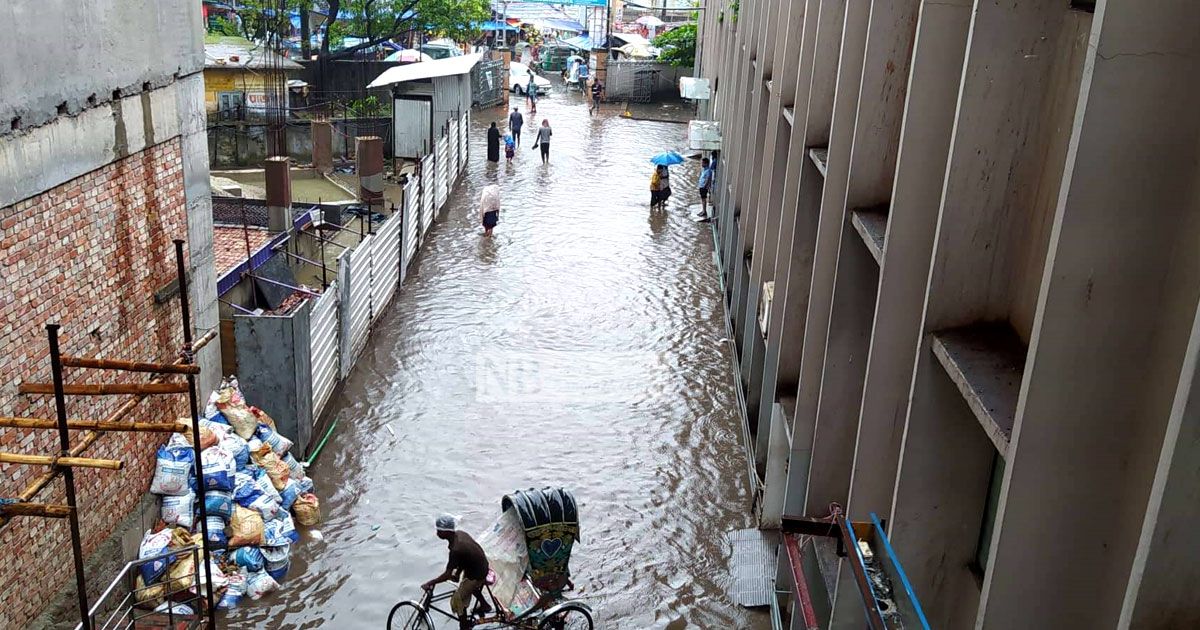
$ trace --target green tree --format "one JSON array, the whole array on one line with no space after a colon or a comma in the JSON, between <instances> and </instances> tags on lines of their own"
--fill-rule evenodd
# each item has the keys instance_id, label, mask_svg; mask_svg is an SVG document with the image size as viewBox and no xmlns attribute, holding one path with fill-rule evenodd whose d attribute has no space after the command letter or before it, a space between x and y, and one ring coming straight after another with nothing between
<instances>
[{"instance_id":1,"label":"green tree","mask_svg":"<svg viewBox=\"0 0 1200 630\"><path fill-rule=\"evenodd\" d=\"M309 41L311 33L323 34L320 40L320 56L329 59L344 58L412 31L424 31L436 37L447 37L462 42L479 37L478 24L491 18L490 2L484 0L240 0L238 11L242 33L250 40L267 41L270 35L290 33L291 25L288 13L299 10L302 55L310 56ZM341 44L347 36L366 40L353 46L331 52L331 47ZM313 13L326 16L315 22L310 17ZM285 11L276 11L282 5Z\"/></svg>"},{"instance_id":2,"label":"green tree","mask_svg":"<svg viewBox=\"0 0 1200 630\"><path fill-rule=\"evenodd\" d=\"M680 67L693 67L695 60L697 41L697 26L696 22L690 22L655 37L652 43L663 50L658 59L668 62L673 66Z\"/></svg>"}]
</instances>

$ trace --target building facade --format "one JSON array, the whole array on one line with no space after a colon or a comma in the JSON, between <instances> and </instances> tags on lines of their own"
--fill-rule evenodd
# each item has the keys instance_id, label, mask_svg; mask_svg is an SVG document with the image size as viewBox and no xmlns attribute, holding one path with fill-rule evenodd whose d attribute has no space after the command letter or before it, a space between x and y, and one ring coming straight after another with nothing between
<instances>
[{"instance_id":1,"label":"building facade","mask_svg":"<svg viewBox=\"0 0 1200 630\"><path fill-rule=\"evenodd\" d=\"M699 69L714 91L701 116L721 122L723 151L718 162L714 222L753 455L761 482L760 525L777 528L786 515L817 517L843 510L853 521L881 517L933 628L1200 628L1200 590L1193 588L1200 538L1191 524L1200 512L1200 390L1195 389L1200 329L1200 205L1196 183L1200 158L1200 90L1192 79L1200 63L1200 5L1187 1L1064 0L1000 3L979 0L724 0L707 4L701 18ZM820 627L863 627L863 603L844 561L826 565ZM797 607L791 616L792 628L807 627ZM792 573L780 571L779 588L787 591Z\"/></svg>"},{"instance_id":2,"label":"building facade","mask_svg":"<svg viewBox=\"0 0 1200 630\"><path fill-rule=\"evenodd\" d=\"M0 15L22 33L22 44L0 50L0 302L0 416L54 418L52 397L18 394L19 383L50 380L45 323L60 323L64 354L163 362L175 361L182 341L178 300L171 297L176 276L173 239L186 239L192 321L199 335L217 325L204 110L202 23L199 3L179 0L144 3L44 3L22 0L0 6ZM25 628L72 578L67 520L17 517L0 528L0 628ZM97 548L148 489L158 438L150 434L104 434L85 456L124 460L122 471L82 470L75 476L85 554ZM0 428L0 451L44 455L59 452L55 433ZM46 467L0 464L0 497L17 497ZM129 419L161 421L187 415L186 402L177 396L144 402ZM99 419L114 411L124 398L68 399L71 418ZM199 353L201 392L210 391L220 374L216 342ZM36 495L36 502L64 503L62 482L55 480ZM92 590L101 590L112 576L90 576ZM67 382L81 382L83 370L68 371Z\"/></svg>"}]
</instances>

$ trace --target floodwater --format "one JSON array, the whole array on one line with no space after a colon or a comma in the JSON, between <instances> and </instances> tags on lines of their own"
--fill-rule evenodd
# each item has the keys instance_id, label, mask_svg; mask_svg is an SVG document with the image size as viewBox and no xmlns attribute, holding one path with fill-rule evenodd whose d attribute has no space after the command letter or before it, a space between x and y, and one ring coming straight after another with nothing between
<instances>
[{"instance_id":1,"label":"floodwater","mask_svg":"<svg viewBox=\"0 0 1200 630\"><path fill-rule=\"evenodd\" d=\"M580 505L581 539L570 561L577 593L597 611L598 627L627 629L770 628L766 614L737 607L728 597L726 531L751 526L749 482L709 229L689 218L686 204L696 203L694 162L672 168L674 196L666 213L648 208L649 155L685 145L685 125L624 119L611 110L590 118L582 98L559 89L539 102L538 121L548 117L554 129L550 166L543 167L528 141L511 165L486 163L485 130L491 117L504 118L501 109L474 113L470 164L402 288L328 412L340 424L311 469L325 517L320 542L309 537L295 547L284 591L238 609L229 619L237 627L382 628L395 601L420 598L419 583L438 574L446 561L446 545L434 537L433 520L441 511L461 515L461 528L479 533L497 519L502 496L515 489L558 485L572 489ZM505 197L494 237L483 238L475 205L482 186L499 182Z\"/></svg>"}]
</instances>

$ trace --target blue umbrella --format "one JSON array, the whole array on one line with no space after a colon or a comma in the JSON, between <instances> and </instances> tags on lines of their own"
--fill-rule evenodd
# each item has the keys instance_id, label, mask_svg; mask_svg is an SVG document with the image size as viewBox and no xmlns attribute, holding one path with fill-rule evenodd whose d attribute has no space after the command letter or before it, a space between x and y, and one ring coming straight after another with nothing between
<instances>
[{"instance_id":1,"label":"blue umbrella","mask_svg":"<svg viewBox=\"0 0 1200 630\"><path fill-rule=\"evenodd\" d=\"M683 163L685 160L682 155L674 151L669 151L667 152L656 155L650 159L650 162L656 165L662 165L669 166Z\"/></svg>"}]
</instances>

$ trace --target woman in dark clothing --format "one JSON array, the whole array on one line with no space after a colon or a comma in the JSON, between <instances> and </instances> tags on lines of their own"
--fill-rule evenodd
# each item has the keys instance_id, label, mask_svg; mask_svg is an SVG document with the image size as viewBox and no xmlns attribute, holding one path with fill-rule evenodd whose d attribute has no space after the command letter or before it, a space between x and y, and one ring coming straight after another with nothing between
<instances>
[{"instance_id":1,"label":"woman in dark clothing","mask_svg":"<svg viewBox=\"0 0 1200 630\"><path fill-rule=\"evenodd\" d=\"M492 162L499 162L500 158L500 134L495 122L492 122L487 132L487 159Z\"/></svg>"}]
</instances>

